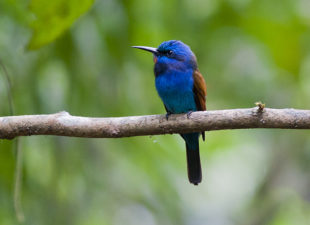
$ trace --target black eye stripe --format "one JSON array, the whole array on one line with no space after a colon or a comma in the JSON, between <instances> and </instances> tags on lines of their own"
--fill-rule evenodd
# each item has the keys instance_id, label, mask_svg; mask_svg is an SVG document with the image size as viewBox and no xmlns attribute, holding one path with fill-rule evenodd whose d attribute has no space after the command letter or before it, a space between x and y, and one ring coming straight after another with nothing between
<instances>
[{"instance_id":1,"label":"black eye stripe","mask_svg":"<svg viewBox=\"0 0 310 225\"><path fill-rule=\"evenodd\" d=\"M172 50L159 50L158 52L163 55L170 56L174 53L173 52Z\"/></svg>"}]
</instances>

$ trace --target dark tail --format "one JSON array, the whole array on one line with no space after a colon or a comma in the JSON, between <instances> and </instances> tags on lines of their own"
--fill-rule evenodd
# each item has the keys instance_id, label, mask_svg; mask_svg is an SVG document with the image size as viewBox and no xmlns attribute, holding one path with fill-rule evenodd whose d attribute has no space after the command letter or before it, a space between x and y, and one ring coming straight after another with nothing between
<instances>
[{"instance_id":1,"label":"dark tail","mask_svg":"<svg viewBox=\"0 0 310 225\"><path fill-rule=\"evenodd\" d=\"M200 161L199 146L199 133L190 133L186 134L181 134L182 138L185 140L186 146L187 166L188 175L189 181L195 185L197 185L201 182L202 178L201 165Z\"/></svg>"},{"instance_id":2,"label":"dark tail","mask_svg":"<svg viewBox=\"0 0 310 225\"><path fill-rule=\"evenodd\" d=\"M200 159L199 148L199 144L197 149L191 149L186 143L187 166L188 174L189 181L195 185L197 185L201 182L202 178L201 166Z\"/></svg>"}]
</instances>

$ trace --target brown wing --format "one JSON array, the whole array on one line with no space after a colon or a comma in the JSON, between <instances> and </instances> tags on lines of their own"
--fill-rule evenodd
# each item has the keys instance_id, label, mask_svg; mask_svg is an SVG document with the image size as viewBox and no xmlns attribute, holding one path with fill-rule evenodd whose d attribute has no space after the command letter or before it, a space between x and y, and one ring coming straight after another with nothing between
<instances>
[{"instance_id":1,"label":"brown wing","mask_svg":"<svg viewBox=\"0 0 310 225\"><path fill-rule=\"evenodd\" d=\"M207 93L205 80L201 74L198 69L196 70L195 70L193 74L194 82L194 89L193 89L195 97L196 106L198 111L205 111L206 109L206 97Z\"/></svg>"},{"instance_id":2,"label":"brown wing","mask_svg":"<svg viewBox=\"0 0 310 225\"><path fill-rule=\"evenodd\" d=\"M195 70L193 74L194 82L194 88L193 88L196 106L198 111L205 111L206 109L206 98L207 92L205 80L201 74L198 69L196 70ZM204 141L205 139L205 134L206 133L202 132L202 137Z\"/></svg>"}]
</instances>

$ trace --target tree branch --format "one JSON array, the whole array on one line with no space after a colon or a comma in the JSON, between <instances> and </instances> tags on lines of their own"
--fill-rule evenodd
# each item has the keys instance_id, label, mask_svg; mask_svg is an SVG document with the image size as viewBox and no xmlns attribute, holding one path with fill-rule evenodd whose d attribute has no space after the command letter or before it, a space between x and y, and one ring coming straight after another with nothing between
<instances>
[{"instance_id":1,"label":"tree branch","mask_svg":"<svg viewBox=\"0 0 310 225\"><path fill-rule=\"evenodd\" d=\"M0 139L12 139L18 136L43 135L52 135L76 137L97 138L115 138L136 136L194 132L203 131L234 129L263 128L300 129L310 129L310 110L280 109L263 108L259 107L244 109L236 109L195 112L193 112L188 120L186 114L173 115L169 116L168 122L164 115L134 116L126 117L96 118L72 116L67 112L45 115L32 115L16 116L0 117Z\"/></svg>"}]
</instances>

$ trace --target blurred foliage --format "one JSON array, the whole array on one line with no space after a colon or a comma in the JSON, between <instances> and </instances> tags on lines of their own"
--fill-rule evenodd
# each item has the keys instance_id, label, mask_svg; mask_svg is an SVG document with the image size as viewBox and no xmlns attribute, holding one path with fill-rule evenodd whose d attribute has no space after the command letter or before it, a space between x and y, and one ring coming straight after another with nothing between
<instances>
[{"instance_id":1,"label":"blurred foliage","mask_svg":"<svg viewBox=\"0 0 310 225\"><path fill-rule=\"evenodd\" d=\"M179 39L190 45L197 56L200 70L205 77L208 89L207 106L209 110L229 108L252 107L256 101L263 101L267 107L282 108L310 108L310 2L306 0L186 0L147 1L137 0L128 1L114 0L96 1L90 9L91 1L1 0L0 5L0 58L6 66L11 77L16 114L43 114L65 110L74 115L99 117L155 114L164 113L164 108L155 91L151 55L129 47L133 45L157 46L164 40ZM208 132L200 147L203 170L203 183L196 187L187 182L184 143L178 135L113 139L85 139L41 136L20 138L24 154L22 202L26 220L23 224L73 224L77 225L100 224L195 224L227 225L234 224L266 224L270 225L309 224L310 206L310 131L258 129L254 130L224 131ZM16 224L12 197L15 154L12 150L12 141L0 140L0 224ZM2 71L0 71L0 116L9 115L6 88ZM34 49L51 42L52 43L34 51L26 51L27 47Z\"/></svg>"},{"instance_id":2,"label":"blurred foliage","mask_svg":"<svg viewBox=\"0 0 310 225\"><path fill-rule=\"evenodd\" d=\"M30 25L33 32L32 38L28 44L28 49L35 49L40 47L53 41L58 37L71 26L74 21L82 14L89 9L92 4L93 4L93 0L66 0L68 1L60 0L49 1L43 0L31 0L29 6L29 10L35 18Z\"/></svg>"}]
</instances>

